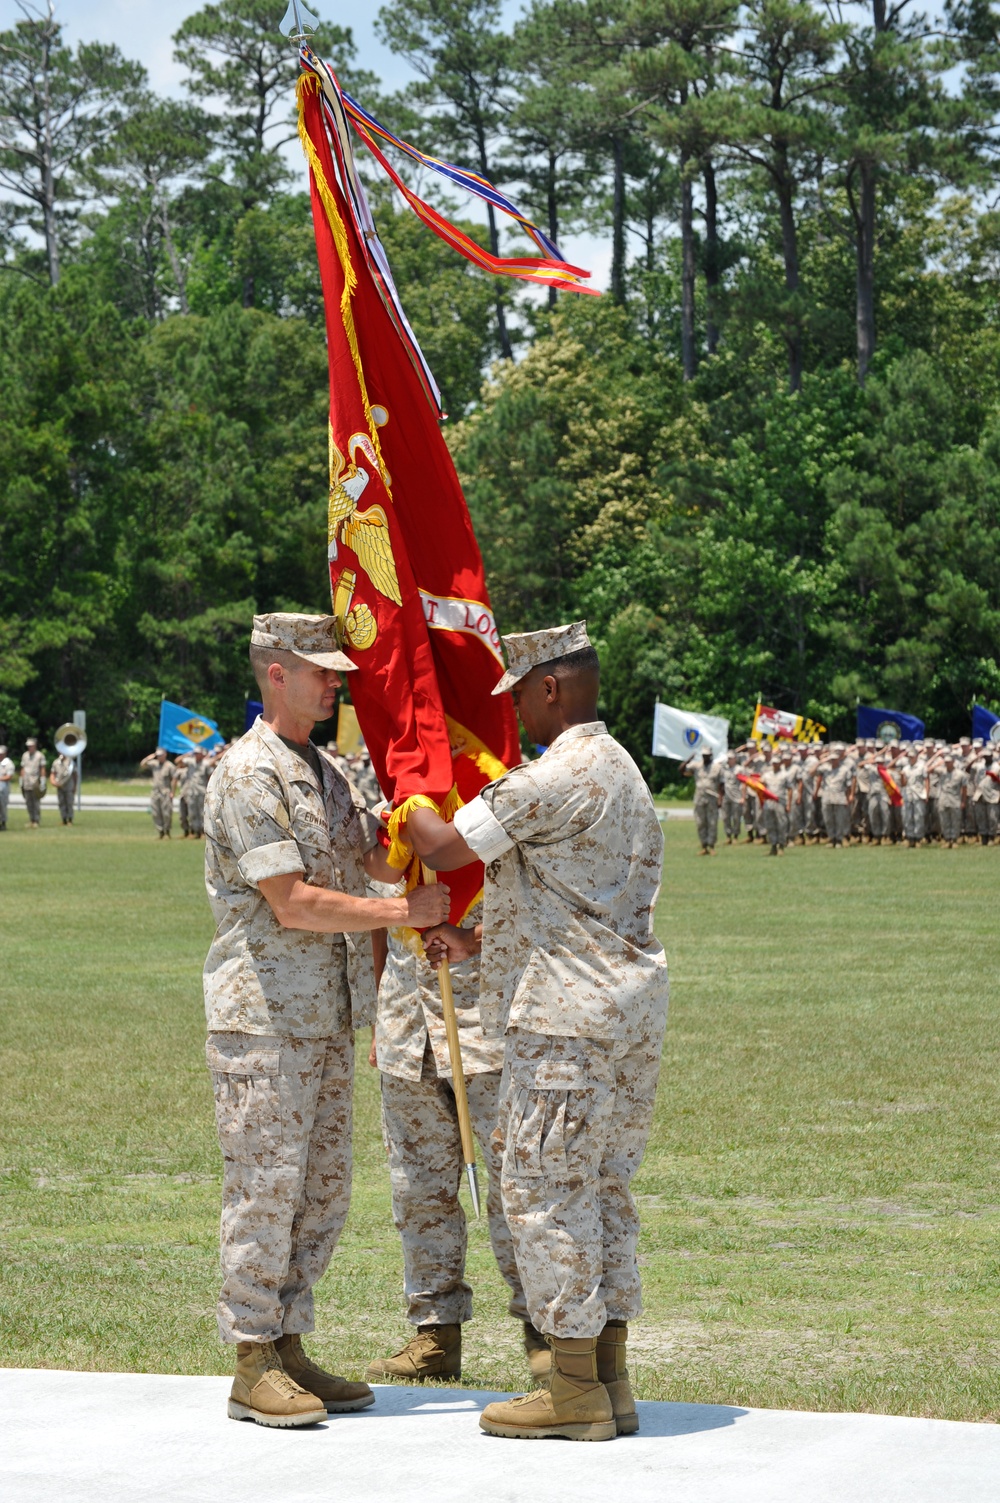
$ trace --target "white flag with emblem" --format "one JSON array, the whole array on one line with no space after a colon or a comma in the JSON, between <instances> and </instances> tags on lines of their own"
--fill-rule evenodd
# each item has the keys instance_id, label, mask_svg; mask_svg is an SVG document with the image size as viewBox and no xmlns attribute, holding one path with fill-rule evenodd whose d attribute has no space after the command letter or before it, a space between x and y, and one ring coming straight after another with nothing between
<instances>
[{"instance_id":1,"label":"white flag with emblem","mask_svg":"<svg viewBox=\"0 0 1000 1503\"><path fill-rule=\"evenodd\" d=\"M683 710L656 702L654 713L652 754L682 760L701 753L708 746L716 756L727 752L729 721L722 718Z\"/></svg>"}]
</instances>

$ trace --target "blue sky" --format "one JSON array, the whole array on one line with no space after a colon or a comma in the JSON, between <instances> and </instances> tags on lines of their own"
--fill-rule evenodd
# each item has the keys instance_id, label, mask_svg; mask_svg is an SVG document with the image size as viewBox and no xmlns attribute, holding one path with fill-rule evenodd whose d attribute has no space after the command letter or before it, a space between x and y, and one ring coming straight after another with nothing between
<instances>
[{"instance_id":1,"label":"blue sky","mask_svg":"<svg viewBox=\"0 0 1000 1503\"><path fill-rule=\"evenodd\" d=\"M186 17L200 7L199 0L56 0L56 12L66 40L73 45L81 41L116 42L125 55L141 61L148 71L151 86L160 93L181 94L183 71L173 60L172 36ZM386 90L403 87L413 76L405 63L383 47L376 37L373 24L379 5L346 6L333 0L326 4L305 0L311 9L335 23L351 27L358 50L358 64L379 75ZM607 287L610 268L610 241L588 237L566 237L561 247L568 260L592 271L594 285ZM11 25L18 13L12 0L0 0L0 27ZM508 240L509 252L524 254L531 244L519 236ZM519 0L506 0L503 7L507 20L513 20L522 8ZM467 217L482 218L474 200L462 208Z\"/></svg>"}]
</instances>

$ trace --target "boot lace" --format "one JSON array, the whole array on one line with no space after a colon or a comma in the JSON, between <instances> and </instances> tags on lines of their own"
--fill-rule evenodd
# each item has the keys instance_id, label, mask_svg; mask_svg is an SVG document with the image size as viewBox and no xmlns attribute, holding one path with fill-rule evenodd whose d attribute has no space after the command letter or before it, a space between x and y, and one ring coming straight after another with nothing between
<instances>
[{"instance_id":1,"label":"boot lace","mask_svg":"<svg viewBox=\"0 0 1000 1503\"><path fill-rule=\"evenodd\" d=\"M264 1368L265 1372L272 1375L270 1380L273 1387L284 1397L292 1398L304 1391L285 1371L273 1342L261 1343L261 1350L264 1361Z\"/></svg>"}]
</instances>

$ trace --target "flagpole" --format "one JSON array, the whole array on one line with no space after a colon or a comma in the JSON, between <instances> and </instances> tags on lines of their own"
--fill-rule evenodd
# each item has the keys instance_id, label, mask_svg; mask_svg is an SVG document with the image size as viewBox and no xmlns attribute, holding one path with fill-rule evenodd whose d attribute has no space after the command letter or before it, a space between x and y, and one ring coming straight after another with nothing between
<instances>
[{"instance_id":1,"label":"flagpole","mask_svg":"<svg viewBox=\"0 0 1000 1503\"><path fill-rule=\"evenodd\" d=\"M458 1119L463 1159L476 1218L481 1215L475 1156L475 1144L471 1122L449 964L445 959L437 968L437 977L442 1000L442 1008L452 1074L452 1082ZM432 884L437 882L437 873L423 864L424 883Z\"/></svg>"}]
</instances>

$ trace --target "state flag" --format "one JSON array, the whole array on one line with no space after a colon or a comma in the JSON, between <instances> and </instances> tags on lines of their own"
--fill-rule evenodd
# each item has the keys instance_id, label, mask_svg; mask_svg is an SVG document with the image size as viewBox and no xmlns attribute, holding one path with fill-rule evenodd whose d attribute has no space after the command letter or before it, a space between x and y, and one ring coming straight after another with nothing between
<instances>
[{"instance_id":1,"label":"state flag","mask_svg":"<svg viewBox=\"0 0 1000 1503\"><path fill-rule=\"evenodd\" d=\"M826 730L825 726L807 717L765 706L758 702L755 709L751 738L758 741L766 740L772 744L779 740L792 740L802 742L819 742Z\"/></svg>"},{"instance_id":2,"label":"state flag","mask_svg":"<svg viewBox=\"0 0 1000 1503\"><path fill-rule=\"evenodd\" d=\"M157 744L169 752L181 754L197 750L210 751L225 743L215 721L165 699L161 702L160 718Z\"/></svg>"},{"instance_id":3,"label":"state flag","mask_svg":"<svg viewBox=\"0 0 1000 1503\"><path fill-rule=\"evenodd\" d=\"M727 719L684 710L657 702L654 711L652 754L685 761L709 747L715 755L724 754L728 748L728 735L729 723Z\"/></svg>"},{"instance_id":4,"label":"state flag","mask_svg":"<svg viewBox=\"0 0 1000 1503\"><path fill-rule=\"evenodd\" d=\"M925 733L925 723L918 718L895 710L859 705L857 707L857 736L861 739L875 739L884 743L903 740L923 740Z\"/></svg>"},{"instance_id":5,"label":"state flag","mask_svg":"<svg viewBox=\"0 0 1000 1503\"><path fill-rule=\"evenodd\" d=\"M1000 717L981 705L974 704L972 708L972 739L979 739L995 745L1000 745Z\"/></svg>"}]
</instances>

